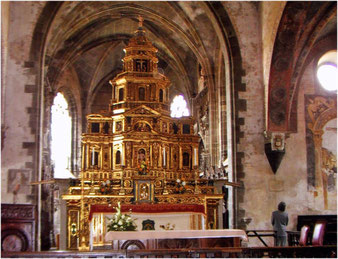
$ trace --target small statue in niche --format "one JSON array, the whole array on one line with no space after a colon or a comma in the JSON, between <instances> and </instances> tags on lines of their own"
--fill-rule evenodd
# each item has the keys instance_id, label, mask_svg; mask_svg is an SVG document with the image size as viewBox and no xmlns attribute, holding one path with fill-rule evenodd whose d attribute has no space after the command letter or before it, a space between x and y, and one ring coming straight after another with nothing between
<instances>
[{"instance_id":1,"label":"small statue in niche","mask_svg":"<svg viewBox=\"0 0 338 259\"><path fill-rule=\"evenodd\" d=\"M148 166L146 160L145 150L144 149L140 149L138 152L138 171L140 175L145 175L147 174Z\"/></svg>"},{"instance_id":2,"label":"small statue in niche","mask_svg":"<svg viewBox=\"0 0 338 259\"><path fill-rule=\"evenodd\" d=\"M167 123L163 123L162 126L162 132L167 133Z\"/></svg>"},{"instance_id":3,"label":"small statue in niche","mask_svg":"<svg viewBox=\"0 0 338 259\"><path fill-rule=\"evenodd\" d=\"M135 130L142 132L149 132L150 130L150 126L147 124L143 122L138 123L135 127Z\"/></svg>"}]
</instances>

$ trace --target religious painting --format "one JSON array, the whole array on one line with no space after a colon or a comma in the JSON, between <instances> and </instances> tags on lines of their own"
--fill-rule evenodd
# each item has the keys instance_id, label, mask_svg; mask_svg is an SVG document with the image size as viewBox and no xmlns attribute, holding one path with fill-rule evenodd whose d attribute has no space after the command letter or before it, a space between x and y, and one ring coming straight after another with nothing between
<instances>
[{"instance_id":1,"label":"religious painting","mask_svg":"<svg viewBox=\"0 0 338 259\"><path fill-rule=\"evenodd\" d=\"M8 182L7 191L8 193L12 193L16 197L17 193L22 193L26 194L30 192L30 187L29 183L30 179L30 170L20 169L12 169L8 170Z\"/></svg>"},{"instance_id":2,"label":"religious painting","mask_svg":"<svg viewBox=\"0 0 338 259\"><path fill-rule=\"evenodd\" d=\"M307 159L308 181L308 189L323 196L324 209L328 209L333 199L330 199L331 196L335 198L337 189L336 186L337 164L336 159L337 155L337 105L336 98L316 95L305 95L305 108L306 130Z\"/></svg>"},{"instance_id":3,"label":"religious painting","mask_svg":"<svg viewBox=\"0 0 338 259\"><path fill-rule=\"evenodd\" d=\"M135 188L134 191L135 197L135 201L138 202L152 202L153 200L154 191L153 184L150 180L135 180L134 184Z\"/></svg>"},{"instance_id":4,"label":"religious painting","mask_svg":"<svg viewBox=\"0 0 338 259\"><path fill-rule=\"evenodd\" d=\"M122 121L117 121L115 125L115 131L118 132L122 130Z\"/></svg>"}]
</instances>

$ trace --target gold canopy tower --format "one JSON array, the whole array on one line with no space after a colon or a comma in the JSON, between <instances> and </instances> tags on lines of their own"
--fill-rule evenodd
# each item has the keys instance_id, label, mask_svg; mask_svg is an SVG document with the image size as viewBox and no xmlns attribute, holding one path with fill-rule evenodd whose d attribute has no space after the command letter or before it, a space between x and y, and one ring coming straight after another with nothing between
<instances>
[{"instance_id":1,"label":"gold canopy tower","mask_svg":"<svg viewBox=\"0 0 338 259\"><path fill-rule=\"evenodd\" d=\"M143 28L143 19L139 16L139 27L125 49L123 71L110 81L112 88L112 97L108 111L103 114L91 114L87 116L87 133L82 134L82 170L79 179L74 182L63 199L67 200L68 249L89 250L90 220L92 212L113 211L113 207L120 201L122 205L152 206L156 207L171 206L175 209L185 205L197 210L201 208L205 218L205 228L218 228L217 211L219 201L224 197L220 194L215 194L215 188L208 185L208 181L199 178L198 163L198 149L200 138L194 132L193 127L194 121L191 117L175 118L170 118L169 92L168 90L170 83L166 76L158 72L158 60L156 56L157 50L146 37Z\"/></svg>"}]
</instances>

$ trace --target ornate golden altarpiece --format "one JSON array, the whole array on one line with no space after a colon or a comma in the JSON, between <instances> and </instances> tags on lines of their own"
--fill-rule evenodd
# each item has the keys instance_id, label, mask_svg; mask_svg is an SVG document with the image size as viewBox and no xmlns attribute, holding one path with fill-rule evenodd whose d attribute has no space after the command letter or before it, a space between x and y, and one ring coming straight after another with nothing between
<instances>
[{"instance_id":1,"label":"ornate golden altarpiece","mask_svg":"<svg viewBox=\"0 0 338 259\"><path fill-rule=\"evenodd\" d=\"M208 181L199 178L198 163L198 149L200 138L194 134L193 126L194 121L191 117L175 118L170 117L169 93L168 88L170 83L166 76L158 72L156 53L157 49L146 39L141 17L139 27L125 49L125 56L123 60L123 71L110 81L112 88L112 97L108 111L101 114L91 114L87 116L87 133L82 135L82 170L79 178L72 185L63 197L67 202L67 233L69 249L89 250L90 226L91 213L112 209L120 201L122 205L137 206L141 205L158 207L173 206L174 210L184 205L203 210L205 217L205 228L218 228L217 212L219 202L224 196L220 194L216 194L214 186L208 186Z\"/></svg>"}]
</instances>

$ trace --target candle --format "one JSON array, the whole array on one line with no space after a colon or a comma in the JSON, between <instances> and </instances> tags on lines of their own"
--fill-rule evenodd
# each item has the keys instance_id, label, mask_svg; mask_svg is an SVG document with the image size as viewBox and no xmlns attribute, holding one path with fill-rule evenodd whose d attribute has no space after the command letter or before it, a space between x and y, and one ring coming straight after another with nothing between
<instances>
[{"instance_id":1,"label":"candle","mask_svg":"<svg viewBox=\"0 0 338 259\"><path fill-rule=\"evenodd\" d=\"M125 163L124 158L123 148L122 147L121 154L122 158L122 162L121 165L124 166L124 161Z\"/></svg>"},{"instance_id":2,"label":"candle","mask_svg":"<svg viewBox=\"0 0 338 259\"><path fill-rule=\"evenodd\" d=\"M92 149L92 165L94 165L95 161L95 155L94 146Z\"/></svg>"},{"instance_id":3,"label":"candle","mask_svg":"<svg viewBox=\"0 0 338 259\"><path fill-rule=\"evenodd\" d=\"M163 165L165 168L166 164L166 159L165 146L163 149Z\"/></svg>"},{"instance_id":4,"label":"candle","mask_svg":"<svg viewBox=\"0 0 338 259\"><path fill-rule=\"evenodd\" d=\"M195 147L194 152L194 166L197 166L197 150Z\"/></svg>"}]
</instances>

